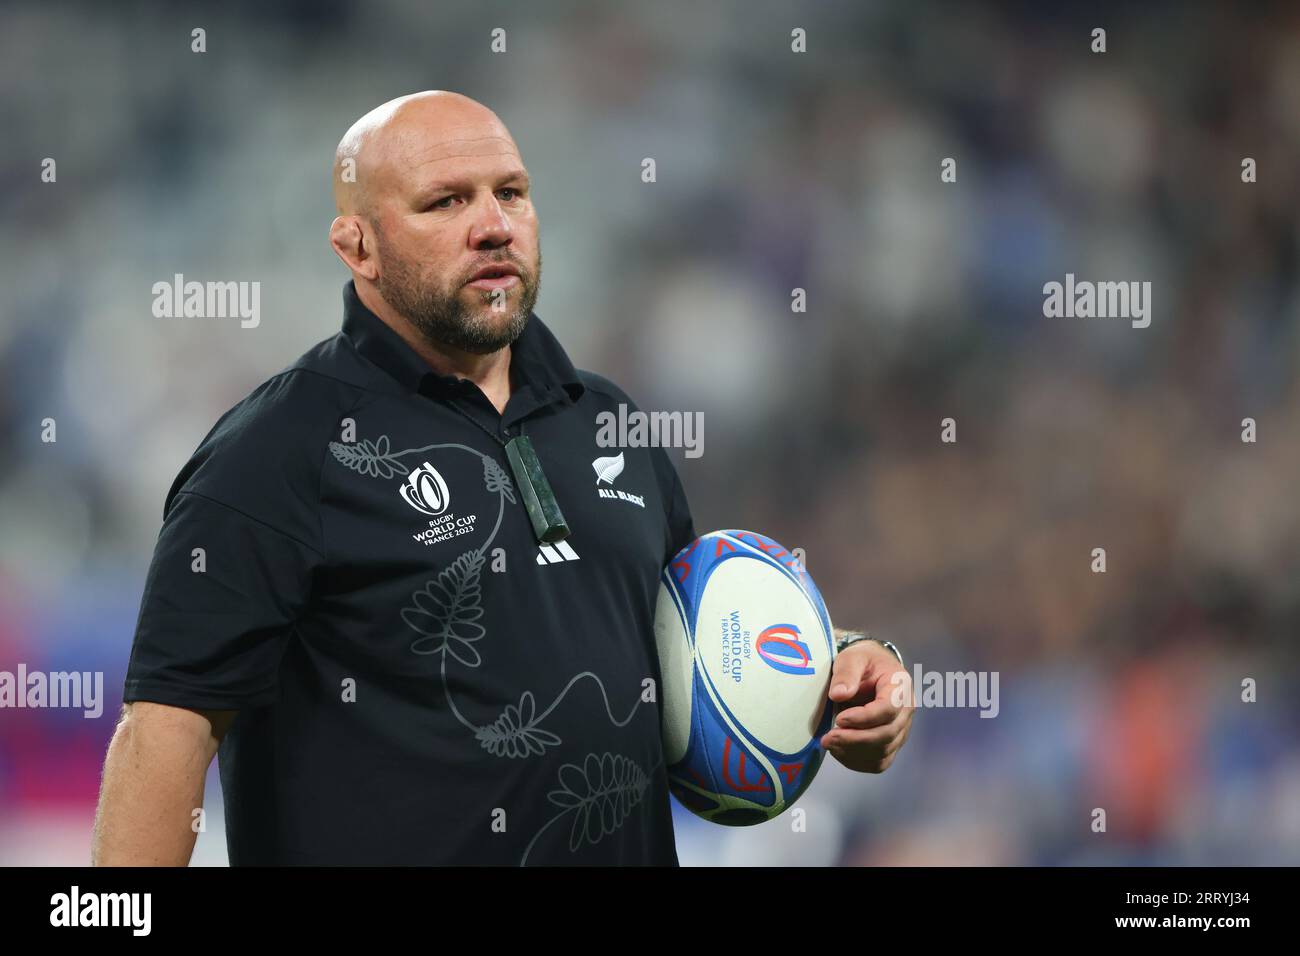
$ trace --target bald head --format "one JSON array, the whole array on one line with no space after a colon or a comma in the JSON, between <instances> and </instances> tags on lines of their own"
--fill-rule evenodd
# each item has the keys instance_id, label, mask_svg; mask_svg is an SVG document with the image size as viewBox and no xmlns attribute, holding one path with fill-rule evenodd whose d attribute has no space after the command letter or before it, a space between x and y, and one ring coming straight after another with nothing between
<instances>
[{"instance_id":1,"label":"bald head","mask_svg":"<svg viewBox=\"0 0 1300 956\"><path fill-rule=\"evenodd\" d=\"M403 180L443 160L480 156L504 155L519 161L519 152L507 129L493 111L469 97L450 91L426 91L399 97L382 104L357 120L338 143L334 161L334 194L339 215L368 215L379 198L403 187Z\"/></svg>"},{"instance_id":2,"label":"bald head","mask_svg":"<svg viewBox=\"0 0 1300 956\"><path fill-rule=\"evenodd\" d=\"M361 301L411 342L419 339L442 354L485 355L498 353L521 333L538 293L541 265L537 217L532 203L530 179L512 137L495 113L468 97L451 92L429 91L396 98L372 110L352 125L337 147L334 165L334 189L338 215L330 226L330 245L350 270Z\"/></svg>"}]
</instances>

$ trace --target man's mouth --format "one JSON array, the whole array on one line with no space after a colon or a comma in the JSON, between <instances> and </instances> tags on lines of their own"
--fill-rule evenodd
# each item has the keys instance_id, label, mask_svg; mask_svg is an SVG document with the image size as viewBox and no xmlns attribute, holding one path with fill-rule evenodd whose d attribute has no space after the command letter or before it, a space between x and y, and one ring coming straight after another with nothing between
<instances>
[{"instance_id":1,"label":"man's mouth","mask_svg":"<svg viewBox=\"0 0 1300 956\"><path fill-rule=\"evenodd\" d=\"M490 290L510 288L521 281L517 269L509 263L487 266L476 271L467 285L484 290Z\"/></svg>"}]
</instances>

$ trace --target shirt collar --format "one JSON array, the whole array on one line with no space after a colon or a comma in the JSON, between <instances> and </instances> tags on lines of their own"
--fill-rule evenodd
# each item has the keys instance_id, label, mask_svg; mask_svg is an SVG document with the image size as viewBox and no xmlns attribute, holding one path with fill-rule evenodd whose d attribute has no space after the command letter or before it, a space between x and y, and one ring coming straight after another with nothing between
<instances>
[{"instance_id":1,"label":"shirt collar","mask_svg":"<svg viewBox=\"0 0 1300 956\"><path fill-rule=\"evenodd\" d=\"M349 280L344 288L344 316L342 330L360 354L407 388L415 392L453 394L461 389L461 377L437 373L385 322L373 313L359 298L353 281ZM540 396L566 397L575 403L585 389L574 366L556 337L535 313L530 312L529 322L511 347L511 374L521 384L528 385Z\"/></svg>"}]
</instances>

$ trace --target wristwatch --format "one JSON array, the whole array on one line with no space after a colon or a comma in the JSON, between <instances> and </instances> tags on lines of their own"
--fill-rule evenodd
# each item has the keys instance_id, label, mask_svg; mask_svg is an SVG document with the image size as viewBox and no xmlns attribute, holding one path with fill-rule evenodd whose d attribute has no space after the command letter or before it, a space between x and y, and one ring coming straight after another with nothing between
<instances>
[{"instance_id":1,"label":"wristwatch","mask_svg":"<svg viewBox=\"0 0 1300 956\"><path fill-rule=\"evenodd\" d=\"M904 663L901 653L893 642L875 637L862 632L847 632L843 637L837 640L836 645L837 654L842 652L848 647L861 641L869 640L883 645L896 657L900 664Z\"/></svg>"}]
</instances>

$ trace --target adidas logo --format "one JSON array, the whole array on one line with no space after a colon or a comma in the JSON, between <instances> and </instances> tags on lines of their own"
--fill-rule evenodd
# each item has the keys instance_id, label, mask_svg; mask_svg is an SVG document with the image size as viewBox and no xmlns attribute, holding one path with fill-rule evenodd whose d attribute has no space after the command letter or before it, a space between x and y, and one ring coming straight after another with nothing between
<instances>
[{"instance_id":1,"label":"adidas logo","mask_svg":"<svg viewBox=\"0 0 1300 956\"><path fill-rule=\"evenodd\" d=\"M537 565L553 564L580 560L579 556L567 541L563 540L552 546L545 544L540 545L536 561Z\"/></svg>"}]
</instances>

